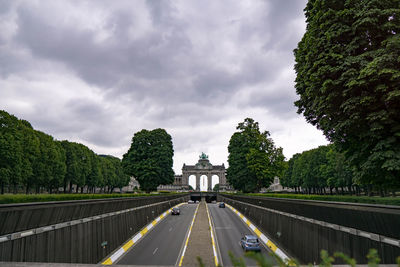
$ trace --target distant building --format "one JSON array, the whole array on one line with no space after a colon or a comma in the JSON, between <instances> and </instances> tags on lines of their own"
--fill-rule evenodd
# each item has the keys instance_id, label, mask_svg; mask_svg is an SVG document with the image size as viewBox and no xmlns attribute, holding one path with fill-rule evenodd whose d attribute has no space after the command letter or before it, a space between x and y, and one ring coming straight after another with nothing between
<instances>
[{"instance_id":1,"label":"distant building","mask_svg":"<svg viewBox=\"0 0 400 267\"><path fill-rule=\"evenodd\" d=\"M131 177L131 178L128 185L122 188L122 192L133 192L135 188L136 189L139 189L140 187L140 185L138 181L133 177ZM117 188L113 191L118 192L119 192L119 189Z\"/></svg>"},{"instance_id":2,"label":"distant building","mask_svg":"<svg viewBox=\"0 0 400 267\"><path fill-rule=\"evenodd\" d=\"M273 183L266 189L264 188L260 191L265 192L278 192L285 191L290 192L294 190L292 189L287 187L283 187L280 183L280 181L279 177L275 177Z\"/></svg>"}]
</instances>

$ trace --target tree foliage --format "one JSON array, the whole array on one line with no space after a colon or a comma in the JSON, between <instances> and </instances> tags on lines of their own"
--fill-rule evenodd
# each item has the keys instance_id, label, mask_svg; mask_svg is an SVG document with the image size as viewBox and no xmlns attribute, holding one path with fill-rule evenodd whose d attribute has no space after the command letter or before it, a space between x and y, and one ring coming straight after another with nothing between
<instances>
[{"instance_id":1,"label":"tree foliage","mask_svg":"<svg viewBox=\"0 0 400 267\"><path fill-rule=\"evenodd\" d=\"M12 192L17 192L19 187L23 186L27 193L34 188L38 192L44 189L51 193L54 190L58 191L60 187L64 187L64 192L69 188L70 192L74 184L77 192L80 187L82 193L85 187L87 192L91 191L94 192L96 187L102 187L104 191L112 192L113 189L117 187L121 188L129 183L129 178L122 170L121 161L117 158L109 156L110 160L105 163L91 150L87 147L81 144L67 141L56 141L52 136L33 129L29 122L19 119L3 110L0 110L0 179L1 193L4 193L4 187L13 188ZM106 176L108 180L104 182L103 176Z\"/></svg>"},{"instance_id":2,"label":"tree foliage","mask_svg":"<svg viewBox=\"0 0 400 267\"><path fill-rule=\"evenodd\" d=\"M324 188L334 189L338 192L338 188L342 188L346 187L348 192L352 192L352 186L360 186L354 178L353 168L345 159L343 153L338 152L335 146L331 144L332 145L323 146L294 155L288 162L288 167L285 171L281 181L282 186L286 187L293 188L297 191L305 191L308 193L326 193Z\"/></svg>"},{"instance_id":3,"label":"tree foliage","mask_svg":"<svg viewBox=\"0 0 400 267\"><path fill-rule=\"evenodd\" d=\"M172 168L173 164L173 156L174 154L172 140L171 136L163 129L157 129L149 131L144 129L142 131L135 133L132 139L131 147L123 157L122 163L126 173L135 177L139 182L141 189L147 192L154 190L156 190L159 185L171 184L174 180L174 173Z\"/></svg>"},{"instance_id":4,"label":"tree foliage","mask_svg":"<svg viewBox=\"0 0 400 267\"><path fill-rule=\"evenodd\" d=\"M300 98L295 104L308 121L322 130L327 138L334 143L339 150L346 153L346 157L355 168L355 176L358 183L394 188L400 188L400 34L400 0L377 0L361 1L355 0L339 1L309 0L305 10L307 26L306 32L294 52L296 59L296 90Z\"/></svg>"},{"instance_id":5,"label":"tree foliage","mask_svg":"<svg viewBox=\"0 0 400 267\"><path fill-rule=\"evenodd\" d=\"M246 118L243 122L239 123L237 127L238 131L233 134L230 140L228 150L229 154L228 159L229 167L227 171L227 178L230 184L236 189L246 192L251 192L258 191L263 187L268 187L272 182L275 176L280 176L284 168L284 157L282 152L282 148L276 148L272 139L268 137L271 135L268 131L260 132L259 126L257 122L250 118Z\"/></svg>"}]
</instances>

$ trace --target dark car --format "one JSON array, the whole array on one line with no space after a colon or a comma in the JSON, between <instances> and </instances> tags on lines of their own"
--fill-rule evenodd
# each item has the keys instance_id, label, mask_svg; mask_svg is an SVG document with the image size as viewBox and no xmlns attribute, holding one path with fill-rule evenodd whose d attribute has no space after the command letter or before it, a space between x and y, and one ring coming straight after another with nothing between
<instances>
[{"instance_id":1,"label":"dark car","mask_svg":"<svg viewBox=\"0 0 400 267\"><path fill-rule=\"evenodd\" d=\"M219 202L219 208L225 208L225 203L221 202L220 204Z\"/></svg>"},{"instance_id":2,"label":"dark car","mask_svg":"<svg viewBox=\"0 0 400 267\"><path fill-rule=\"evenodd\" d=\"M180 209L178 207L174 207L173 209L172 207L171 215L180 215Z\"/></svg>"},{"instance_id":3,"label":"dark car","mask_svg":"<svg viewBox=\"0 0 400 267\"><path fill-rule=\"evenodd\" d=\"M245 235L241 240L240 242L242 247L245 251L251 251L249 250L256 251L261 251L261 248L260 243L257 237L253 235Z\"/></svg>"}]
</instances>

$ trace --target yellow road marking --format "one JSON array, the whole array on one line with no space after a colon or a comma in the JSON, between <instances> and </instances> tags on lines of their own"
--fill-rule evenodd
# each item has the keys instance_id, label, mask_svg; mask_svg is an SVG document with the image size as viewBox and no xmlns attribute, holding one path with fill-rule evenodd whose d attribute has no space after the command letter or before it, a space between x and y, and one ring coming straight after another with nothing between
<instances>
[{"instance_id":1,"label":"yellow road marking","mask_svg":"<svg viewBox=\"0 0 400 267\"><path fill-rule=\"evenodd\" d=\"M102 263L104 265L111 265L112 263L111 258L109 258Z\"/></svg>"},{"instance_id":2,"label":"yellow road marking","mask_svg":"<svg viewBox=\"0 0 400 267\"><path fill-rule=\"evenodd\" d=\"M275 252L277 248L276 245L269 240L268 239L267 246L274 252Z\"/></svg>"},{"instance_id":3,"label":"yellow road marking","mask_svg":"<svg viewBox=\"0 0 400 267\"><path fill-rule=\"evenodd\" d=\"M184 256L187 246L191 232L192 228L193 225L196 217L199 206L200 205L198 205L195 211L194 216L191 223L189 230L189 231L185 244L182 254L181 259L180 257L179 265L177 266L182 266Z\"/></svg>"},{"instance_id":4,"label":"yellow road marking","mask_svg":"<svg viewBox=\"0 0 400 267\"><path fill-rule=\"evenodd\" d=\"M141 235L142 234L143 237L148 231L147 227L140 231Z\"/></svg>"},{"instance_id":5,"label":"yellow road marking","mask_svg":"<svg viewBox=\"0 0 400 267\"><path fill-rule=\"evenodd\" d=\"M261 233L256 227L254 230L254 231L259 238L261 234Z\"/></svg>"},{"instance_id":6,"label":"yellow road marking","mask_svg":"<svg viewBox=\"0 0 400 267\"><path fill-rule=\"evenodd\" d=\"M131 240L129 240L124 246L123 244L123 248L125 252L135 243Z\"/></svg>"}]
</instances>

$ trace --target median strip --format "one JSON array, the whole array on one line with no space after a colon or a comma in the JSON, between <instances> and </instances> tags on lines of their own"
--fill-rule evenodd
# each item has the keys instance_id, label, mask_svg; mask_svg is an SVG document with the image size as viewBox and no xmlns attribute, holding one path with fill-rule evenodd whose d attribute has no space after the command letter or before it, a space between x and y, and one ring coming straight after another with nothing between
<instances>
[{"instance_id":1,"label":"median strip","mask_svg":"<svg viewBox=\"0 0 400 267\"><path fill-rule=\"evenodd\" d=\"M126 252L143 237L158 223L164 218L171 212L172 208L170 208L155 219L135 235L129 240L126 242L109 257L100 264L105 265L110 265L114 263ZM178 207L184 204L185 203L181 203L177 205L174 207Z\"/></svg>"},{"instance_id":2,"label":"median strip","mask_svg":"<svg viewBox=\"0 0 400 267\"><path fill-rule=\"evenodd\" d=\"M195 211L191 224L189 228L189 230L185 243L182 253L179 263L178 267L179 266L182 266L183 259L186 251L189 239L194 222L196 217L199 206L200 205L198 205Z\"/></svg>"},{"instance_id":3,"label":"median strip","mask_svg":"<svg viewBox=\"0 0 400 267\"><path fill-rule=\"evenodd\" d=\"M214 239L213 229L208 208L208 206L206 203L206 208L209 222L211 238L213 250L215 265L216 266L218 266L218 260L216 247Z\"/></svg>"},{"instance_id":4,"label":"median strip","mask_svg":"<svg viewBox=\"0 0 400 267\"><path fill-rule=\"evenodd\" d=\"M290 259L286 254L269 239L256 227L246 217L233 207L228 204L224 204L228 207L243 220L246 224L268 248L280 257L283 261L288 262Z\"/></svg>"}]
</instances>

